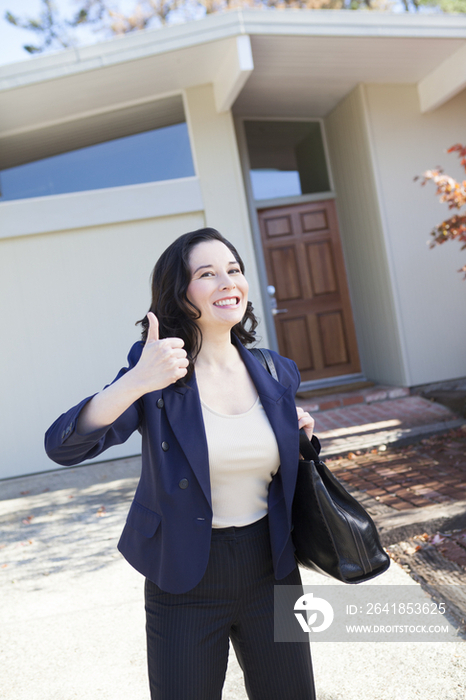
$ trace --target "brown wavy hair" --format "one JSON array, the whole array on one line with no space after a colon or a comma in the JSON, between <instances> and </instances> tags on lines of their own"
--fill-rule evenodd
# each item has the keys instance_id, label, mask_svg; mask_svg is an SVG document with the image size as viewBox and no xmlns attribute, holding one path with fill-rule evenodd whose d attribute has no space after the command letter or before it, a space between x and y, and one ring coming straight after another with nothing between
<instances>
[{"instance_id":1,"label":"brown wavy hair","mask_svg":"<svg viewBox=\"0 0 466 700\"><path fill-rule=\"evenodd\" d=\"M151 278L152 298L149 310L157 316L159 323L159 338L178 337L182 339L189 359L188 374L176 384L183 384L192 376L195 361L202 346L202 333L196 322L201 316L201 312L187 297L187 289L191 279L189 260L191 251L197 244L215 239L226 245L233 254L244 275L244 264L235 247L218 231L212 228L203 228L185 234L176 239L162 254L154 267ZM241 322L235 325L231 330L244 346L255 341L255 330L258 324L253 309L252 303L248 300L246 310ZM142 325L142 342L146 341L149 324L147 316L136 322Z\"/></svg>"}]
</instances>

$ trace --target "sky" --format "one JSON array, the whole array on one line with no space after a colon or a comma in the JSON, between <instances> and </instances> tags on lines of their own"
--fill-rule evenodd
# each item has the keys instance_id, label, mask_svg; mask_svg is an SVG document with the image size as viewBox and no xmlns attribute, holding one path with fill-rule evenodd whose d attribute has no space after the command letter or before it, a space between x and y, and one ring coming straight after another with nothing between
<instances>
[{"instance_id":1,"label":"sky","mask_svg":"<svg viewBox=\"0 0 466 700\"><path fill-rule=\"evenodd\" d=\"M10 11L13 14L20 17L38 17L42 4L39 0L0 0L0 65L12 63L20 61L30 60L31 56L22 48L24 44L33 44L35 40L35 34L14 26L7 22L4 18L6 11ZM68 9L67 15L71 16L73 12L79 4L78 0L56 0L57 7ZM89 30L84 43L94 43L96 40L102 40L102 35L98 38ZM131 8L134 4L134 0L119 0L119 4L123 7L126 3Z\"/></svg>"}]
</instances>

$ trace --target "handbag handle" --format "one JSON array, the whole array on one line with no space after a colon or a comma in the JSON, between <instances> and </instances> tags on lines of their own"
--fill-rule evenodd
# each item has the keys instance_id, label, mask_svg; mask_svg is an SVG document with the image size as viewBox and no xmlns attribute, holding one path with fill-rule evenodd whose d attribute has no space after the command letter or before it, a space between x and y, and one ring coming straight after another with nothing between
<instances>
[{"instance_id":1,"label":"handbag handle","mask_svg":"<svg viewBox=\"0 0 466 700\"><path fill-rule=\"evenodd\" d=\"M312 461L317 464L320 460L318 453L302 427L299 432L300 433L299 437L300 441L299 447L300 453L306 461Z\"/></svg>"},{"instance_id":2,"label":"handbag handle","mask_svg":"<svg viewBox=\"0 0 466 700\"><path fill-rule=\"evenodd\" d=\"M278 378L273 359L268 349L262 348L253 348L249 350L253 355L273 377L278 382ZM318 453L307 436L303 428L300 428L300 445L299 447L300 453L306 461L312 461L316 463L320 462Z\"/></svg>"}]
</instances>

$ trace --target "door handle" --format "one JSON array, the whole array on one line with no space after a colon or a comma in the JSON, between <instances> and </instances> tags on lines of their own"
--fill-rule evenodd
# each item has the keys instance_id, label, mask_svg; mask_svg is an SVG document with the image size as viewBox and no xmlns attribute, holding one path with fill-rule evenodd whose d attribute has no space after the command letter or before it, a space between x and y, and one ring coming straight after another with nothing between
<instances>
[{"instance_id":1,"label":"door handle","mask_svg":"<svg viewBox=\"0 0 466 700\"><path fill-rule=\"evenodd\" d=\"M271 312L273 316L280 314L286 313L289 311L286 309L277 309L277 301L275 297L276 290L273 285L267 285L267 292L270 298L270 302Z\"/></svg>"}]
</instances>

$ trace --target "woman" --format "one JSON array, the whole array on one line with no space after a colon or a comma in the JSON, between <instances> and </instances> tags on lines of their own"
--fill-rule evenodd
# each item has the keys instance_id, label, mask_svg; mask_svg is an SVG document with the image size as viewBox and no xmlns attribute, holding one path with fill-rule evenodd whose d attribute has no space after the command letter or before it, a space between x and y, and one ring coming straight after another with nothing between
<instances>
[{"instance_id":1,"label":"woman","mask_svg":"<svg viewBox=\"0 0 466 700\"><path fill-rule=\"evenodd\" d=\"M293 554L291 512L298 460L298 429L303 427L310 438L315 421L294 404L294 396L301 380L295 363L272 352L279 381L274 380L244 345L253 342L256 322L248 295L243 263L235 248L215 229L203 229L181 236L162 254L153 271L151 308L143 322L143 340L131 347L127 368L121 370L112 384L62 415L46 433L46 451L52 459L66 466L94 457L110 446L124 442L136 428L142 433L142 476L118 547L129 562L146 577L145 590L149 676L152 700L218 700L222 693L230 637L244 673L247 694L253 700L311 700L315 699L309 644L273 642L273 598L275 585L302 585Z\"/></svg>"}]
</instances>

